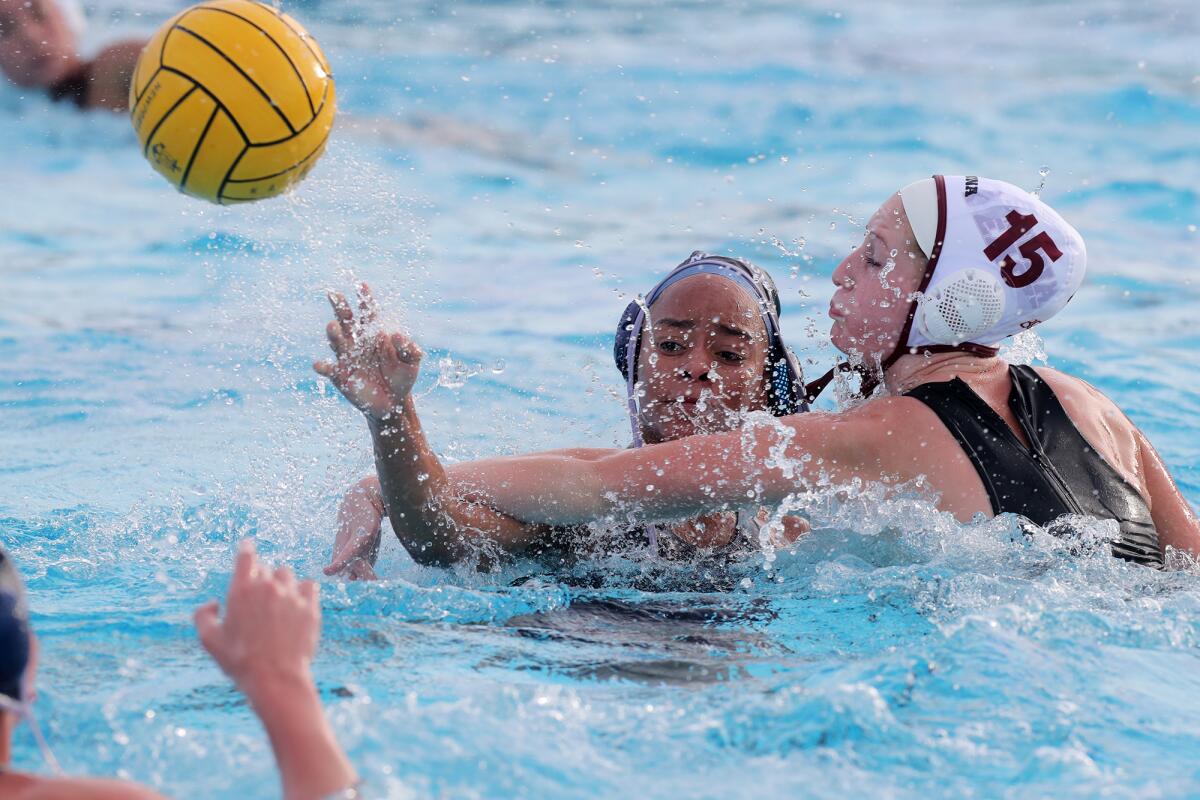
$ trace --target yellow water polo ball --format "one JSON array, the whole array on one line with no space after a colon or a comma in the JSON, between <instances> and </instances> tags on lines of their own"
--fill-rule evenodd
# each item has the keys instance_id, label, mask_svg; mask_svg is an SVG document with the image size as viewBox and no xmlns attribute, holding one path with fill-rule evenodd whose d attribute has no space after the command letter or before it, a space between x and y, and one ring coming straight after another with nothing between
<instances>
[{"instance_id":1,"label":"yellow water polo ball","mask_svg":"<svg viewBox=\"0 0 1200 800\"><path fill-rule=\"evenodd\" d=\"M221 204L254 201L280 194L306 176L324 150L335 117L335 87L330 67L317 43L294 19L271 6L249 0L212 0L191 7L169 20L147 43L136 65L130 89L131 120L144 153L154 168L183 193Z\"/></svg>"}]
</instances>

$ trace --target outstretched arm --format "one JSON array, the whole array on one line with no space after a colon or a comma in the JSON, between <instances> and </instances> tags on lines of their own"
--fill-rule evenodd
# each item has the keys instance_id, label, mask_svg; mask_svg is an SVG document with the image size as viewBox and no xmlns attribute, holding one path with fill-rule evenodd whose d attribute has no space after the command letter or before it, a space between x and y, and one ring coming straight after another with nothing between
<instances>
[{"instance_id":1,"label":"outstretched arm","mask_svg":"<svg viewBox=\"0 0 1200 800\"><path fill-rule=\"evenodd\" d=\"M779 504L788 494L825 476L842 481L879 462L870 448L861 446L872 426L865 420L847 424L853 412L839 415L811 413L784 418L778 425L756 426L726 433L691 437L641 448L581 454L562 451L466 463L451 467L452 479L505 514L553 525L574 525L635 511L640 519L684 519L720 509Z\"/></svg>"},{"instance_id":2,"label":"outstretched arm","mask_svg":"<svg viewBox=\"0 0 1200 800\"><path fill-rule=\"evenodd\" d=\"M338 360L318 363L313 368L328 378L366 417L372 436L382 498L395 533L417 563L441 566L454 563L470 553L473 541L489 541L508 551L520 551L545 534L545 526L531 525L473 501L448 482L446 471L427 441L411 395L423 355L418 345L405 335L366 332L375 322L376 309L368 286L360 286L360 314L357 321L344 296L335 293L329 297L336 317L327 327L327 335Z\"/></svg>"},{"instance_id":3,"label":"outstretched arm","mask_svg":"<svg viewBox=\"0 0 1200 800\"><path fill-rule=\"evenodd\" d=\"M281 775L285 799L290 800L318 800L355 784L356 773L340 748L325 717L310 671L320 634L320 608L317 585L310 581L297 583L287 566L271 571L258 562L252 542L246 541L240 546L222 620L217 600L200 607L194 617L202 645L245 695L267 731Z\"/></svg>"}]
</instances>

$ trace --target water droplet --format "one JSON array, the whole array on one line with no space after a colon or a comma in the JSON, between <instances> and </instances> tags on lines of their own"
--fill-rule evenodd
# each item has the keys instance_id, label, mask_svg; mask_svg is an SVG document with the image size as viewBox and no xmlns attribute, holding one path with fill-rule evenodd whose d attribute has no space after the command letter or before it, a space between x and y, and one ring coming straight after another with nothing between
<instances>
[{"instance_id":1,"label":"water droplet","mask_svg":"<svg viewBox=\"0 0 1200 800\"><path fill-rule=\"evenodd\" d=\"M458 389L465 385L467 380L478 372L469 368L465 363L447 357L438 360L439 373L436 385L451 389Z\"/></svg>"},{"instance_id":2,"label":"water droplet","mask_svg":"<svg viewBox=\"0 0 1200 800\"><path fill-rule=\"evenodd\" d=\"M506 367L506 362L502 359L498 359L492 364L491 370L493 374L499 374L503 373Z\"/></svg>"}]
</instances>

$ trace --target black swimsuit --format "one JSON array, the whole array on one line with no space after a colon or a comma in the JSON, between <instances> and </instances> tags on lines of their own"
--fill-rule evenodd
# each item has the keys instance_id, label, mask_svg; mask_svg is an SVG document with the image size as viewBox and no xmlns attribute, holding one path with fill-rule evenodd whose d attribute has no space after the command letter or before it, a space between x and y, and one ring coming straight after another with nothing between
<instances>
[{"instance_id":1,"label":"black swimsuit","mask_svg":"<svg viewBox=\"0 0 1200 800\"><path fill-rule=\"evenodd\" d=\"M1141 496L1084 438L1046 382L1027 366L1013 366L1009 369L1012 385L1008 404L1030 443L1027 449L1005 421L962 380L924 384L906 393L934 410L971 460L988 493L994 514L1016 513L1043 527L1066 514L1079 514L1101 519L1116 519L1122 535L1111 545L1114 556L1157 568L1164 566L1157 533L1147 504Z\"/></svg>"}]
</instances>

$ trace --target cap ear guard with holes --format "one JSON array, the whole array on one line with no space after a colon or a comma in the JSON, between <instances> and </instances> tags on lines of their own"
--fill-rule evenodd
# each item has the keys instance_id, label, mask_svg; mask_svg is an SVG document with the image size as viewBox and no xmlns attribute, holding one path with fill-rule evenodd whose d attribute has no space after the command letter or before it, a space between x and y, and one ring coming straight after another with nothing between
<instances>
[{"instance_id":1,"label":"cap ear guard with holes","mask_svg":"<svg viewBox=\"0 0 1200 800\"><path fill-rule=\"evenodd\" d=\"M915 320L916 332L935 344L958 345L980 339L1000 321L1005 307L1005 294L999 281L989 273L976 269L967 269L955 274L948 280L934 283L919 300L919 306Z\"/></svg>"}]
</instances>

